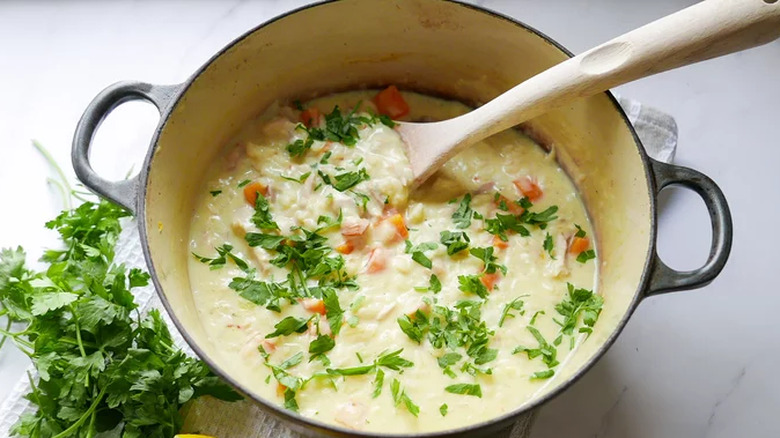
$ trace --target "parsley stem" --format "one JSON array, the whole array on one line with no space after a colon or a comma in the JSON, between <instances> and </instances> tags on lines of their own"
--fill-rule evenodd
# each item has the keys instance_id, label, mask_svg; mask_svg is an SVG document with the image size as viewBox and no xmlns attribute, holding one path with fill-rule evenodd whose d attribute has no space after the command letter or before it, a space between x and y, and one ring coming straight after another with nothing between
<instances>
[{"instance_id":1,"label":"parsley stem","mask_svg":"<svg viewBox=\"0 0 780 438\"><path fill-rule=\"evenodd\" d=\"M46 148L41 145L37 140L33 140L32 143L33 147L45 158L48 163L58 174L62 183L61 188L65 187L70 194L73 190L69 183L67 178L61 167L57 163L56 161ZM71 210L72 208L71 198L69 194L68 196L63 196L63 200L66 206L67 210Z\"/></svg>"},{"instance_id":2,"label":"parsley stem","mask_svg":"<svg viewBox=\"0 0 780 438\"><path fill-rule=\"evenodd\" d=\"M84 422L87 418L91 417L93 413L96 409L98 405L102 400L105 394L106 388L103 388L88 409L77 421L62 432L54 436L53 438L61 438L70 435L77 430Z\"/></svg>"},{"instance_id":3,"label":"parsley stem","mask_svg":"<svg viewBox=\"0 0 780 438\"><path fill-rule=\"evenodd\" d=\"M0 348L1 350L5 342L9 335L9 331L11 326L12 321L10 317L7 318L6 326L5 330L2 332L0 332L1 335L2 333L2 337L0 340ZM3 309L4 311L7 309Z\"/></svg>"},{"instance_id":4,"label":"parsley stem","mask_svg":"<svg viewBox=\"0 0 780 438\"><path fill-rule=\"evenodd\" d=\"M79 322L77 317L75 317L75 313L76 313L72 305L68 307L70 307L71 312L74 316L74 320L76 336L78 346L82 357L86 357L86 354L81 337L80 330Z\"/></svg>"}]
</instances>

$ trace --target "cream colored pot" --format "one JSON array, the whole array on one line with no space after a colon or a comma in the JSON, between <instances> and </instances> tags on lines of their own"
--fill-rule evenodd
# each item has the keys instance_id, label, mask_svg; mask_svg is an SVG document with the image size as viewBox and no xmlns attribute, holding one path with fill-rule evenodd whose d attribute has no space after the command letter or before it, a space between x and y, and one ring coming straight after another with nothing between
<instances>
[{"instance_id":1,"label":"cream colored pot","mask_svg":"<svg viewBox=\"0 0 780 438\"><path fill-rule=\"evenodd\" d=\"M145 256L155 284L167 311L194 351L218 373L269 412L287 421L295 429L312 435L345 436L374 436L307 419L251 394L235 377L225 372L222 356L204 331L191 297L187 268L189 228L196 192L207 168L223 145L238 129L275 100L304 99L336 91L395 84L403 88L449 97L478 105L531 76L571 56L564 48L525 24L474 6L435 0L341 0L303 8L277 18L245 34L216 55L183 84L168 87L125 81L106 88L88 107L76 130L72 158L78 178L95 192L132 210L139 218ZM627 118L609 92L577 102L528 122L526 129L541 145L554 145L561 166L567 170L582 194L596 231L599 259L598 292L606 298L603 312L590 339L577 350L563 375L549 391L511 413L482 424L423 436L493 436L532 414L533 410L569 386L608 349L641 299L659 293L699 287L711 281L722 269L730 252L732 227L727 204L720 190L709 178L693 170L649 160ZM124 182L109 182L94 173L88 161L89 144L96 129L108 113L122 102L135 99L150 100L160 110L161 118L140 175ZM685 185L703 197L712 218L713 240L709 258L702 268L687 272L673 271L656 254L656 195L669 184Z\"/></svg>"}]
</instances>

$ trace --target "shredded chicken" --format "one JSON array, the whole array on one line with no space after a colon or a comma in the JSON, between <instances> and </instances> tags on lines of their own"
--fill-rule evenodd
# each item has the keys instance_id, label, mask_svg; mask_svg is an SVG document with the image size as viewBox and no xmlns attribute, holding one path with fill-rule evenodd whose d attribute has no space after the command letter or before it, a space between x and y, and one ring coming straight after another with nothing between
<instances>
[{"instance_id":1,"label":"shredded chicken","mask_svg":"<svg viewBox=\"0 0 780 438\"><path fill-rule=\"evenodd\" d=\"M342 404L337 407L335 416L334 418L336 422L346 427L353 429L361 429L366 422L368 410L365 405L351 400L350 402Z\"/></svg>"}]
</instances>

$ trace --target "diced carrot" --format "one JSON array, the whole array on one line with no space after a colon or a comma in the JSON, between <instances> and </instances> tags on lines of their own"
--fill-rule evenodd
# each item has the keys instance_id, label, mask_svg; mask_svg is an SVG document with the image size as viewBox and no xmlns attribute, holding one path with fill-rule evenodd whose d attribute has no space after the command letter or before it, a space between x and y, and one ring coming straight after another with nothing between
<instances>
[{"instance_id":1,"label":"diced carrot","mask_svg":"<svg viewBox=\"0 0 780 438\"><path fill-rule=\"evenodd\" d=\"M522 207L516 203L511 201L503 195L499 195L497 199L494 199L494 202L498 208L503 202L509 212L514 215L520 215L525 211Z\"/></svg>"},{"instance_id":2,"label":"diced carrot","mask_svg":"<svg viewBox=\"0 0 780 438\"><path fill-rule=\"evenodd\" d=\"M349 241L344 241L346 242L336 247L336 251L342 254L351 254L354 250L355 249L353 244Z\"/></svg>"},{"instance_id":3,"label":"diced carrot","mask_svg":"<svg viewBox=\"0 0 780 438\"><path fill-rule=\"evenodd\" d=\"M367 273L376 273L386 269L387 259L386 255L381 248L374 248L369 255L367 269Z\"/></svg>"},{"instance_id":4,"label":"diced carrot","mask_svg":"<svg viewBox=\"0 0 780 438\"><path fill-rule=\"evenodd\" d=\"M280 383L277 383L277 387L276 390L277 396L283 396L287 388L286 386Z\"/></svg>"},{"instance_id":5,"label":"diced carrot","mask_svg":"<svg viewBox=\"0 0 780 438\"><path fill-rule=\"evenodd\" d=\"M543 196L543 192L537 183L531 176L526 176L513 181L514 184L520 193L531 201L534 202Z\"/></svg>"},{"instance_id":6,"label":"diced carrot","mask_svg":"<svg viewBox=\"0 0 780 438\"><path fill-rule=\"evenodd\" d=\"M396 213L387 219L395 228L398 235L404 239L408 239L408 230L406 226L405 221L403 217L400 213Z\"/></svg>"},{"instance_id":7,"label":"diced carrot","mask_svg":"<svg viewBox=\"0 0 780 438\"><path fill-rule=\"evenodd\" d=\"M494 234L493 241L493 246L497 248L498 249L504 249L508 248L509 245L507 241L503 241L499 236L495 235Z\"/></svg>"},{"instance_id":8,"label":"diced carrot","mask_svg":"<svg viewBox=\"0 0 780 438\"><path fill-rule=\"evenodd\" d=\"M409 113L409 106L395 85L391 85L377 94L372 100L376 106L379 113L386 115L393 119L397 119L402 117Z\"/></svg>"},{"instance_id":9,"label":"diced carrot","mask_svg":"<svg viewBox=\"0 0 780 438\"><path fill-rule=\"evenodd\" d=\"M318 124L320 116L320 111L316 108L312 107L303 111L300 115L300 120L305 126L310 127Z\"/></svg>"},{"instance_id":10,"label":"diced carrot","mask_svg":"<svg viewBox=\"0 0 780 438\"><path fill-rule=\"evenodd\" d=\"M485 273L480 277L480 281L485 285L488 290L491 291L494 289L494 285L499 281L500 275L496 272L497 273L489 274Z\"/></svg>"},{"instance_id":11,"label":"diced carrot","mask_svg":"<svg viewBox=\"0 0 780 438\"><path fill-rule=\"evenodd\" d=\"M573 254L579 254L588 249L590 244L589 238L585 237L574 237L571 242L569 246L569 252Z\"/></svg>"},{"instance_id":12,"label":"diced carrot","mask_svg":"<svg viewBox=\"0 0 780 438\"><path fill-rule=\"evenodd\" d=\"M318 313L322 315L326 314L326 310L325 306L324 301L320 299L310 298L305 298L300 301L302 306L308 311L314 313Z\"/></svg>"},{"instance_id":13,"label":"diced carrot","mask_svg":"<svg viewBox=\"0 0 780 438\"><path fill-rule=\"evenodd\" d=\"M258 182L253 182L245 185L243 192L246 200L250 205L255 206L258 197L258 193L260 193L264 196L266 196L268 192L268 188L262 184Z\"/></svg>"}]
</instances>

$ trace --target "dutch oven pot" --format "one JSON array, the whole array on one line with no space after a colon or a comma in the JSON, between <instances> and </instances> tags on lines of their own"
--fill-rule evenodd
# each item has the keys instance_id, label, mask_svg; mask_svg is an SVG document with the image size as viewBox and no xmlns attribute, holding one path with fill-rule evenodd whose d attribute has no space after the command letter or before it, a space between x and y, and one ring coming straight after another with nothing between
<instances>
[{"instance_id":1,"label":"dutch oven pot","mask_svg":"<svg viewBox=\"0 0 780 438\"><path fill-rule=\"evenodd\" d=\"M303 99L338 91L395 84L402 88L448 97L475 104L483 103L524 80L572 55L554 41L525 24L478 7L453 2L429 0L341 0L297 9L251 30L218 53L183 84L163 86L124 81L108 87L89 104L75 131L72 158L77 177L91 190L129 209L137 215L145 257L163 304L190 346L215 372L295 430L308 434L345 437L374 436L302 417L254 395L230 370L230 363L203 328L191 296L187 267L190 218L207 168L236 130L276 100ZM591 337L576 350L566 368L534 400L490 421L448 431L395 436L439 436L458 437L495 436L519 421L528 421L535 409L568 387L594 364L613 342L640 301L654 294L705 286L723 269L731 248L732 225L726 199L712 180L697 171L649 159L627 118L610 93L602 93L531 120L525 127L544 146L554 145L559 162L570 175L582 195L594 227L599 258L597 290L605 299L603 311ZM129 180L111 183L92 171L88 157L91 139L103 119L116 107L127 100L146 100L158 107L161 116L140 174ZM704 199L712 222L713 237L709 257L703 267L685 273L668 268L657 256L657 195L662 188L674 184L692 189Z\"/></svg>"}]
</instances>

